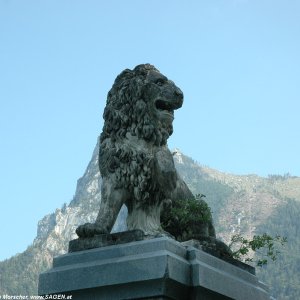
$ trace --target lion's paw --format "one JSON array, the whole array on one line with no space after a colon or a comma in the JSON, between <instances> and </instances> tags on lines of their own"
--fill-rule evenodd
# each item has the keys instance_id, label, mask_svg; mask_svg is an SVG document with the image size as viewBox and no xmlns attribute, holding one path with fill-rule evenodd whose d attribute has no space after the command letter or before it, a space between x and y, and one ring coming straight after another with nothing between
<instances>
[{"instance_id":1,"label":"lion's paw","mask_svg":"<svg viewBox=\"0 0 300 300\"><path fill-rule=\"evenodd\" d=\"M89 237L93 237L94 235L103 234L109 233L104 230L101 229L97 224L93 223L85 223L84 225L80 225L76 230L76 234L77 234L79 238Z\"/></svg>"}]
</instances>

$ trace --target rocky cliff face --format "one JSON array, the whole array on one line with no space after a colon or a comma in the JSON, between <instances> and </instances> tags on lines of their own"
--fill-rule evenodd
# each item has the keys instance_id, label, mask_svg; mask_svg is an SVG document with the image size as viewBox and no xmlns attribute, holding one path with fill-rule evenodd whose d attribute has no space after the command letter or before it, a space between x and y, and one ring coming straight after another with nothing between
<instances>
[{"instance_id":1,"label":"rocky cliff face","mask_svg":"<svg viewBox=\"0 0 300 300\"><path fill-rule=\"evenodd\" d=\"M68 243L71 239L77 238L75 231L79 225L88 222L94 222L98 212L101 200L101 183L102 181L98 165L98 143L97 143L90 162L83 176L78 180L75 195L69 205L65 204L61 209L56 209L55 213L45 216L38 224L37 236L32 245L38 245L53 254L58 255L67 253ZM112 231L119 231L126 230L125 220L126 214L126 208L123 207Z\"/></svg>"},{"instance_id":2,"label":"rocky cliff face","mask_svg":"<svg viewBox=\"0 0 300 300\"><path fill-rule=\"evenodd\" d=\"M257 231L257 227L266 221L280 203L281 205L284 201L283 196L269 183L267 178L262 178L256 175L251 175L241 176L223 173L198 164L191 159L185 156L177 150L174 159L178 170L190 187L194 193L202 193L206 195L206 200L211 208L216 227L217 236L229 245L232 235L237 234L241 234L250 240Z\"/></svg>"},{"instance_id":3,"label":"rocky cliff face","mask_svg":"<svg viewBox=\"0 0 300 300\"><path fill-rule=\"evenodd\" d=\"M200 165L176 150L174 156L174 160L178 171L194 193L202 193L206 195L206 199L212 210L218 237L228 243L234 233L240 233L249 238L255 234L260 226L271 216L278 206L286 202L286 191L296 199L300 199L300 178L287 178L290 182L284 182L259 177L254 175L246 176L239 176L223 173ZM75 195L72 201L53 213L46 216L39 222L37 236L30 247L24 252L5 261L0 263L0 294L6 294L14 295L18 294L29 295L37 294L37 286L38 274L51 266L53 256L60 255L66 252L69 240L76 238L75 230L77 226L86 222L93 222L97 215L101 199L101 178L98 166L98 144L97 144L89 164L84 174L78 181ZM118 231L126 230L125 222L127 211L123 206L113 230ZM291 185L294 189L289 189L286 185Z\"/></svg>"}]
</instances>

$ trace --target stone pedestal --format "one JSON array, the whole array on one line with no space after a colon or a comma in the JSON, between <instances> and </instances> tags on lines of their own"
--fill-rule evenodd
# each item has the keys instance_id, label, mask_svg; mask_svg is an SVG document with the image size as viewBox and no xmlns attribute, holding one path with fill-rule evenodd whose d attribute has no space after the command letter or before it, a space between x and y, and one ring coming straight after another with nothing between
<instances>
[{"instance_id":1,"label":"stone pedestal","mask_svg":"<svg viewBox=\"0 0 300 300\"><path fill-rule=\"evenodd\" d=\"M108 299L174 299L178 300L197 299L226 299L257 300L270 299L266 286L258 281L257 277L249 272L193 247L189 245L185 246L167 237L162 237L132 242L70 253L54 258L52 269L41 274L39 280L39 295L52 294L72 295L73 300Z\"/></svg>"}]
</instances>

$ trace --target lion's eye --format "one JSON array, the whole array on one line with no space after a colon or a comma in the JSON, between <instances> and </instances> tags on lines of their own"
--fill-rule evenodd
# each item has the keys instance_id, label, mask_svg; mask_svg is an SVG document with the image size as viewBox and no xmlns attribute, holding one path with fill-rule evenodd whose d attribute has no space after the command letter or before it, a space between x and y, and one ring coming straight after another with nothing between
<instances>
[{"instance_id":1,"label":"lion's eye","mask_svg":"<svg viewBox=\"0 0 300 300\"><path fill-rule=\"evenodd\" d=\"M164 84L164 80L160 79L159 78L156 82L157 85L162 86Z\"/></svg>"}]
</instances>

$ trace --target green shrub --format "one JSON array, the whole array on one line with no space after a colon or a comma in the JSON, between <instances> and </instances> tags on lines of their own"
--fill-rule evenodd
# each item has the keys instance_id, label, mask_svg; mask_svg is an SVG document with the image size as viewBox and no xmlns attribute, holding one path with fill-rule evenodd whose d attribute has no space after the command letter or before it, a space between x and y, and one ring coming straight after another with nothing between
<instances>
[{"instance_id":1,"label":"green shrub","mask_svg":"<svg viewBox=\"0 0 300 300\"><path fill-rule=\"evenodd\" d=\"M197 237L203 235L203 236L208 235L203 231L207 230L208 226L207 224L211 222L211 211L208 205L203 199L204 195L196 195L196 199L179 200L173 201L171 207L165 209L161 217L162 228L166 231L172 235L179 241L183 241Z\"/></svg>"}]
</instances>

